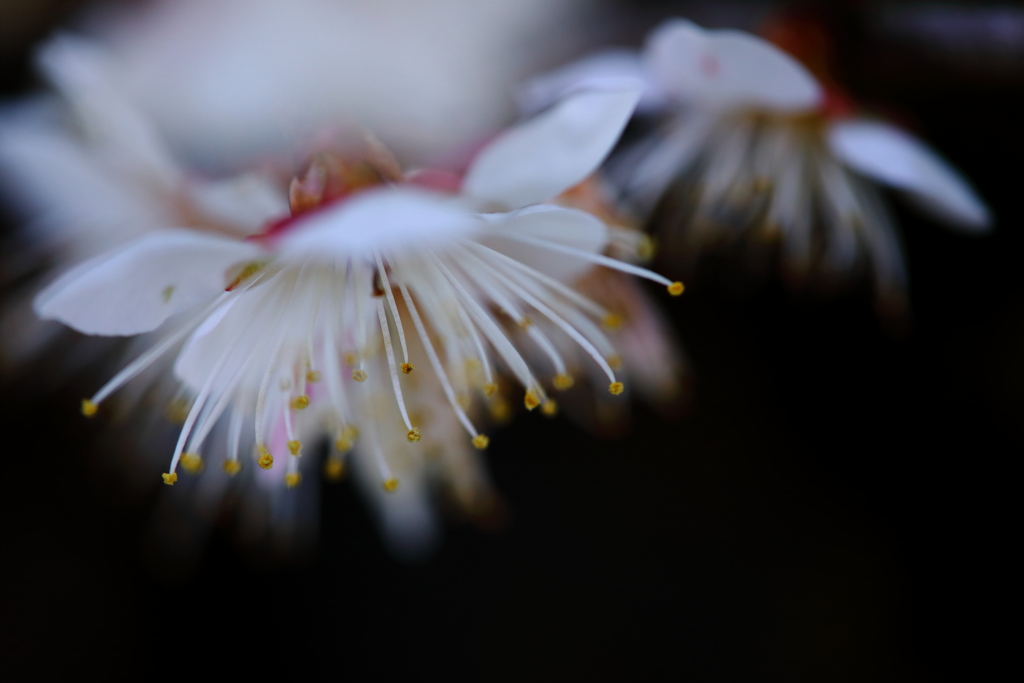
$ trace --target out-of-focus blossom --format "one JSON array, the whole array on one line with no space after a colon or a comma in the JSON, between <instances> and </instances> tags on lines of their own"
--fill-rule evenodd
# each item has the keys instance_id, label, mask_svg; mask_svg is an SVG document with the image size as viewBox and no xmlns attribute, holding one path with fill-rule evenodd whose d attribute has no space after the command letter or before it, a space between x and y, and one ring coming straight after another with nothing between
<instances>
[{"instance_id":1,"label":"out-of-focus blossom","mask_svg":"<svg viewBox=\"0 0 1024 683\"><path fill-rule=\"evenodd\" d=\"M69 36L60 36L46 44L38 55L39 68L57 92L8 107L0 113L0 173L5 197L26 222L7 246L3 265L9 279L43 269L59 273L66 267L160 227L172 225L236 236L247 236L287 208L287 191L265 173L255 172L218 179L187 172L175 159L150 121L126 96L115 79L111 56L96 44ZM4 362L13 364L46 347L42 342L58 328L38 321L24 302L12 302L2 318Z\"/></svg>"},{"instance_id":2,"label":"out-of-focus blossom","mask_svg":"<svg viewBox=\"0 0 1024 683\"><path fill-rule=\"evenodd\" d=\"M572 47L573 27L592 10L583 0L521 0L517 2L485 2L470 0L157 0L133 9L98 13L83 25L116 55L117 71L112 76L157 123L177 151L206 167L218 169L282 150L289 151L325 124L352 123L370 128L395 153L412 164L423 164L507 125L514 113L510 86L534 69Z\"/></svg>"},{"instance_id":3,"label":"out-of-focus blossom","mask_svg":"<svg viewBox=\"0 0 1024 683\"><path fill-rule=\"evenodd\" d=\"M906 273L898 235L873 181L895 188L928 213L952 227L970 233L987 231L992 221L988 209L958 172L914 136L884 121L858 116L847 99L836 89L823 86L806 67L768 41L740 31L705 30L686 20L669 20L651 34L642 53L621 50L600 54L536 79L524 89L521 100L526 109L536 108L579 87L615 87L627 78L645 83L646 111L662 116L662 128L616 158L609 171L635 209L647 215L657 207L671 229L667 247L680 247L687 258L694 258L701 249L745 237L780 243L784 266L798 280L812 273L841 277L867 265L873 273L880 307L896 315L905 308Z\"/></svg>"},{"instance_id":4,"label":"out-of-focus blossom","mask_svg":"<svg viewBox=\"0 0 1024 683\"><path fill-rule=\"evenodd\" d=\"M86 334L131 335L155 332L159 340L82 405L88 416L116 390L180 345L173 371L192 401L163 481L176 483L178 465L197 473L209 459L231 476L245 469L262 485L297 487L303 476L303 445L329 432L336 447L325 465L328 476L339 476L351 449L357 471L405 504L385 507L395 529L408 529L429 516L430 473L439 469L457 497L471 503L487 485L471 449L489 445L474 421L474 396L491 397L499 392L499 373L511 375L524 389L527 409L549 406L549 389L565 390L574 384L571 367L585 362L597 367L612 395L624 390L612 367L615 349L599 327L616 316L565 284L595 265L645 277L681 294L682 286L636 266L602 255L610 241L610 229L592 214L543 203L592 174L616 142L640 95L633 89L574 93L541 115L498 136L477 154L463 178L432 170L405 173L374 139L357 154L328 151L315 155L306 172L293 180L290 192L291 213L247 239L181 229L161 229L73 269L42 292L35 302L40 317L58 320ZM208 445L215 429L224 433L220 449Z\"/></svg>"}]
</instances>

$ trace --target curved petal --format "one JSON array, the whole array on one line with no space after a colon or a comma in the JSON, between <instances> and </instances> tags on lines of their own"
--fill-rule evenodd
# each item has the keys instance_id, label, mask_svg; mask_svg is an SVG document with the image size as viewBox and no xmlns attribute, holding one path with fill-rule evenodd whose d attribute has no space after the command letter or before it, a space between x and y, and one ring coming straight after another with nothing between
<instances>
[{"instance_id":1,"label":"curved petal","mask_svg":"<svg viewBox=\"0 0 1024 683\"><path fill-rule=\"evenodd\" d=\"M644 61L635 49L617 48L599 52L529 80L517 93L516 99L522 113L531 115L551 105L572 93L584 90L621 90L639 86L643 88L643 93L637 107L637 113L653 111L665 104L656 83L651 79Z\"/></svg>"},{"instance_id":2,"label":"curved petal","mask_svg":"<svg viewBox=\"0 0 1024 683\"><path fill-rule=\"evenodd\" d=\"M257 173L246 173L234 177L210 182L196 183L189 188L189 197L205 214L212 218L243 230L247 234L255 233L269 221L289 214L289 205L287 195L268 178Z\"/></svg>"},{"instance_id":3,"label":"curved petal","mask_svg":"<svg viewBox=\"0 0 1024 683\"><path fill-rule=\"evenodd\" d=\"M396 248L407 250L449 241L470 234L483 225L476 215L446 195L409 188L384 188L365 192L347 201L310 213L296 221L277 242L277 246L285 257L336 259L369 254L381 249Z\"/></svg>"},{"instance_id":4,"label":"curved petal","mask_svg":"<svg viewBox=\"0 0 1024 683\"><path fill-rule=\"evenodd\" d=\"M592 267L589 261L569 256L562 252L550 250L536 244L537 239L589 253L602 253L608 244L609 234L607 226L593 215L582 211L547 205L536 205L526 209L506 214L489 215L494 227L486 239L481 240L485 245L521 263L549 276L569 283ZM526 237L530 242L516 240L517 235Z\"/></svg>"},{"instance_id":5,"label":"curved petal","mask_svg":"<svg viewBox=\"0 0 1024 683\"><path fill-rule=\"evenodd\" d=\"M55 319L86 334L127 336L152 331L169 317L210 299L225 289L227 269L241 262L258 258L263 252L254 244L234 241L184 230L164 230L148 235L111 254L105 254L74 269L43 290L35 300L35 312L44 319Z\"/></svg>"},{"instance_id":6,"label":"curved petal","mask_svg":"<svg viewBox=\"0 0 1024 683\"><path fill-rule=\"evenodd\" d=\"M983 231L991 227L991 215L987 206L977 195L963 176L922 142L903 130L879 121L859 120L847 120L833 123L829 131L829 144L834 154L850 168L869 177L909 193L923 209L954 226L971 231Z\"/></svg>"},{"instance_id":7,"label":"curved petal","mask_svg":"<svg viewBox=\"0 0 1024 683\"><path fill-rule=\"evenodd\" d=\"M501 134L479 153L468 170L463 186L463 193L513 209L552 199L583 180L596 170L616 143L639 101L640 87L630 89L589 91L572 94L547 111Z\"/></svg>"},{"instance_id":8,"label":"curved petal","mask_svg":"<svg viewBox=\"0 0 1024 683\"><path fill-rule=\"evenodd\" d=\"M799 111L819 106L823 98L822 89L812 74L796 60L767 41L745 32L732 30L706 30L686 20L674 19L663 24L649 37L644 53L650 72L666 95L704 106L719 107L753 106L780 111Z\"/></svg>"},{"instance_id":9,"label":"curved petal","mask_svg":"<svg viewBox=\"0 0 1024 683\"><path fill-rule=\"evenodd\" d=\"M233 378L248 363L250 355L261 348L265 349L264 353L269 356L272 352L264 334L248 334L247 325L255 320L266 320L260 317L260 313L267 310L267 297L272 295L266 286L256 291L227 301L215 310L190 336L175 361L174 374L193 391L198 392L216 371L217 376L213 378L212 389L214 396L228 389ZM221 356L227 351L231 352L221 362Z\"/></svg>"},{"instance_id":10,"label":"curved petal","mask_svg":"<svg viewBox=\"0 0 1024 683\"><path fill-rule=\"evenodd\" d=\"M154 126L117 86L116 75L113 63L100 45L87 39L61 33L47 42L36 56L39 67L74 109L81 125L105 156L108 162L126 172L146 175L150 181L171 189L181 180L182 172Z\"/></svg>"}]
</instances>

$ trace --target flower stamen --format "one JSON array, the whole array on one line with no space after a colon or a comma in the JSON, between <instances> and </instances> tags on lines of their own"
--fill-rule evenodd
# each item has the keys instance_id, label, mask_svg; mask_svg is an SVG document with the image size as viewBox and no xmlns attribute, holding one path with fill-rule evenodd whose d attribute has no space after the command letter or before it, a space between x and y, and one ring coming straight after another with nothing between
<instances>
[{"instance_id":1,"label":"flower stamen","mask_svg":"<svg viewBox=\"0 0 1024 683\"><path fill-rule=\"evenodd\" d=\"M458 402L455 392L430 339L424 324L405 284L400 282L398 285L407 309L412 319L416 330L435 374L438 379L447 398L459 421L474 440L480 435Z\"/></svg>"},{"instance_id":2,"label":"flower stamen","mask_svg":"<svg viewBox=\"0 0 1024 683\"><path fill-rule=\"evenodd\" d=\"M380 323L381 331L386 353L388 367L392 382L392 386L402 419L409 433L413 433L413 427L409 418L402 393L395 358L385 307L382 299L378 298L377 303L378 318ZM410 441L419 440L410 438Z\"/></svg>"}]
</instances>

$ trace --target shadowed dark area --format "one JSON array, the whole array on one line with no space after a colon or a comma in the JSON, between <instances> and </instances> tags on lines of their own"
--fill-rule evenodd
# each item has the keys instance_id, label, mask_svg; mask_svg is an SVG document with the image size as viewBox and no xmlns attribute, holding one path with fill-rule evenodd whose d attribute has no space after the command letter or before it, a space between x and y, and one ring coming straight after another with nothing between
<instances>
[{"instance_id":1,"label":"shadowed dark area","mask_svg":"<svg viewBox=\"0 0 1024 683\"><path fill-rule=\"evenodd\" d=\"M788 291L772 272L760 280L738 275L736 262L715 260L678 300L649 290L670 313L691 360L695 381L693 410L675 423L637 405L632 434L618 441L597 441L566 421L529 414L495 435L486 457L512 515L506 528L491 533L452 523L439 554L421 565L402 565L387 554L350 482L322 485L321 539L315 556L297 566L258 568L217 532L194 573L177 581L157 578L144 549L154 500L125 494L106 454L96 453L97 435L118 426L79 419L78 402L95 378L70 378L44 400L35 399L32 374L4 383L2 414L6 458L2 484L2 669L8 681L89 675L114 680L198 671L199 658L221 660L233 673L341 678L436 673L502 680L563 676L584 678L672 676L687 680L954 681L982 676L1011 642L996 618L1009 596L1014 485L1011 467L1024 450L1024 290L1019 277L1024 249L1024 213L1019 202L1024 114L1020 84L961 73L934 79L930 58L909 49L896 50L871 28L867 4L847 2L839 40L842 74L851 91L868 102L883 102L969 176L998 217L995 233L978 239L955 234L899 208L911 281L912 323L902 337L885 333L865 292L848 292L829 299ZM24 91L27 42L2 71L7 95Z\"/></svg>"}]
</instances>

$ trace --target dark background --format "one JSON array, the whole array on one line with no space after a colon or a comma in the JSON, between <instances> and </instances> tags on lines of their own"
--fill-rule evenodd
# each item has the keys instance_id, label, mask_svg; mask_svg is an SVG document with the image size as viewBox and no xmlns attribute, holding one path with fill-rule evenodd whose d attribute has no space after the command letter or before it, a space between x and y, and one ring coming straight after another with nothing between
<instances>
[{"instance_id":1,"label":"dark background","mask_svg":"<svg viewBox=\"0 0 1024 683\"><path fill-rule=\"evenodd\" d=\"M104 425L75 418L82 389L72 380L43 400L32 398L33 376L6 380L2 400L2 671L6 681L89 673L111 679L205 672L205 659L221 660L234 673L398 675L444 673L503 679L574 674L591 677L663 674L698 680L957 680L984 675L1019 643L1008 624L1017 611L1010 587L1021 571L1010 550L1020 542L1012 517L1019 484L1011 469L1024 450L1024 290L1019 279L1024 246L1020 192L1024 154L1021 64L978 41L966 59L884 27L885 4L830 3L839 74L855 97L894 113L964 170L996 212L997 229L985 238L960 237L898 207L911 276L912 324L899 336L878 321L866 292L850 291L828 300L787 291L774 275L736 285L735 268L707 269L680 300L664 300L692 361L694 404L687 417L673 423L638 405L631 437L617 441L596 441L567 422L528 414L494 440L487 459L512 513L505 530L490 533L452 523L440 553L423 565L403 565L387 555L351 485L322 486L321 541L315 556L297 566L257 567L217 533L193 574L159 579L144 549L154 501L115 487L95 445ZM25 58L33 42L76 4L39 2L40 18L3 37L3 94L18 95L32 84ZM665 3L635 3L638 36L665 13Z\"/></svg>"}]
</instances>

